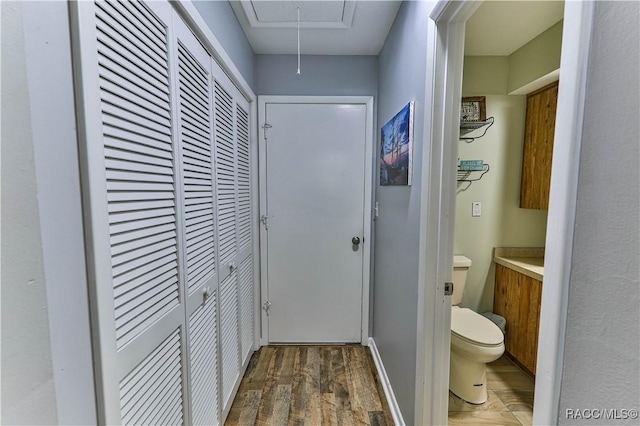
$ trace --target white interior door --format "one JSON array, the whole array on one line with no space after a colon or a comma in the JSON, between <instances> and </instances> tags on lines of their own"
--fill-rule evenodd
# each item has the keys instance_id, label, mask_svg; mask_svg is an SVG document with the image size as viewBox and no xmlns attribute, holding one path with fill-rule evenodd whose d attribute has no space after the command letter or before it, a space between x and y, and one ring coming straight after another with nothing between
<instances>
[{"instance_id":1,"label":"white interior door","mask_svg":"<svg viewBox=\"0 0 640 426\"><path fill-rule=\"evenodd\" d=\"M361 342L365 181L365 165L367 112L366 105L340 104L301 104L267 103L265 107L266 131L266 196L267 236L268 326L269 343L320 342ZM360 239L360 244L353 244L353 238Z\"/></svg>"}]
</instances>

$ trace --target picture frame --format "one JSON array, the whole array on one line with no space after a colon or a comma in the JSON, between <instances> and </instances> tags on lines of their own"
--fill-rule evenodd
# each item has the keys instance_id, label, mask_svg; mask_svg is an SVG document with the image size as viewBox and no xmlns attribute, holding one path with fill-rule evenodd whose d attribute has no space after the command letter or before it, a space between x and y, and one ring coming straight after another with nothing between
<instances>
[{"instance_id":1,"label":"picture frame","mask_svg":"<svg viewBox=\"0 0 640 426\"><path fill-rule=\"evenodd\" d=\"M486 120L486 98L483 96L478 96L474 97L463 97L461 103L461 111L460 116L462 122L481 122Z\"/></svg>"},{"instance_id":2,"label":"picture frame","mask_svg":"<svg viewBox=\"0 0 640 426\"><path fill-rule=\"evenodd\" d=\"M414 109L414 102L412 101L407 104L392 118L381 128L380 165L380 185L385 186L404 185L409 187L412 183L413 129Z\"/></svg>"}]
</instances>

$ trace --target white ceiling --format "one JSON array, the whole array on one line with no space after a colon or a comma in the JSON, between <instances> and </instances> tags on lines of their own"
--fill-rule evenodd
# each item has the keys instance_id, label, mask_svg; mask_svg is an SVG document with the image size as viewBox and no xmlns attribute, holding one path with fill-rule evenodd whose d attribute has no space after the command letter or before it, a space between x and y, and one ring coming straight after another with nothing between
<instances>
[{"instance_id":1,"label":"white ceiling","mask_svg":"<svg viewBox=\"0 0 640 426\"><path fill-rule=\"evenodd\" d=\"M332 0L304 1L287 0L283 1L265 0L232 0L231 5L255 54L297 54L297 7L300 7L301 28L300 41L302 54L333 55L377 55L382 48L401 3L397 0L383 1Z\"/></svg>"},{"instance_id":2,"label":"white ceiling","mask_svg":"<svg viewBox=\"0 0 640 426\"><path fill-rule=\"evenodd\" d=\"M377 55L381 49L401 4L398 0L231 0L231 5L255 54L297 54L297 8L300 7L301 33L301 54L335 55ZM481 56L507 56L562 19L564 8L564 0L536 1L518 0L490 0L484 2L466 24L465 54Z\"/></svg>"},{"instance_id":3,"label":"white ceiling","mask_svg":"<svg viewBox=\"0 0 640 426\"><path fill-rule=\"evenodd\" d=\"M502 1L485 1L468 21L466 26L465 49L465 55L474 56L507 56L562 19L564 10L564 1Z\"/></svg>"}]
</instances>

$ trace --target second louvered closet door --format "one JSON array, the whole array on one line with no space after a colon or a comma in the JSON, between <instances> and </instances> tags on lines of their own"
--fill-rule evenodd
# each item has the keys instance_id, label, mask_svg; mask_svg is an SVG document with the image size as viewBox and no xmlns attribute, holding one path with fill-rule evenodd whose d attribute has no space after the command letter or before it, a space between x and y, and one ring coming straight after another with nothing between
<instances>
[{"instance_id":1,"label":"second louvered closet door","mask_svg":"<svg viewBox=\"0 0 640 426\"><path fill-rule=\"evenodd\" d=\"M216 215L212 111L213 101L211 90L211 58L181 19L174 15L175 49L177 61L176 73L180 162L182 221L181 235L183 244L182 259L184 266L184 281L186 285L189 352L188 356L192 425L208 425L217 424L219 420L218 339L218 274L215 221Z\"/></svg>"},{"instance_id":2,"label":"second louvered closet door","mask_svg":"<svg viewBox=\"0 0 640 426\"><path fill-rule=\"evenodd\" d=\"M218 226L220 269L220 327L221 349L222 395L223 407L227 410L231 403L235 385L239 377L241 369L240 343L239 298L237 282L237 202L236 198L237 186L237 148L235 124L235 87L217 64L213 63L214 82L213 86L214 104L215 151Z\"/></svg>"},{"instance_id":3,"label":"second louvered closet door","mask_svg":"<svg viewBox=\"0 0 640 426\"><path fill-rule=\"evenodd\" d=\"M249 104L218 66L213 63L215 111L214 115L216 160L216 184L218 196L218 227L220 258L220 298L222 353L222 382L224 409L228 410L238 377L252 350L254 338L254 302L252 218L251 192L250 127Z\"/></svg>"}]
</instances>

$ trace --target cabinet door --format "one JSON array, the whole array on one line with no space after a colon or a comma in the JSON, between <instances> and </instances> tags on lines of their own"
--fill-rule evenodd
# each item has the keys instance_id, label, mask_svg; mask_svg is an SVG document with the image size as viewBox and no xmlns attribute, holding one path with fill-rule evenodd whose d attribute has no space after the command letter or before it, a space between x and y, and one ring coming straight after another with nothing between
<instances>
[{"instance_id":1,"label":"cabinet door","mask_svg":"<svg viewBox=\"0 0 640 426\"><path fill-rule=\"evenodd\" d=\"M540 313L542 283L539 281L519 273L520 277L519 283L520 285L520 292L519 309L520 315L518 319L518 334L523 337L519 341L519 345L517 353L517 358L526 369L535 376L536 370L538 336Z\"/></svg>"},{"instance_id":2,"label":"cabinet door","mask_svg":"<svg viewBox=\"0 0 640 426\"><path fill-rule=\"evenodd\" d=\"M505 351L515 357L518 351L518 341L520 337L520 333L518 329L519 307L520 292L519 277L518 273L501 265L496 265L494 299L494 312L504 317L506 321Z\"/></svg>"},{"instance_id":3,"label":"cabinet door","mask_svg":"<svg viewBox=\"0 0 640 426\"><path fill-rule=\"evenodd\" d=\"M558 90L558 82L555 82L527 96L527 104L522 169L520 208L548 210L548 208L555 124Z\"/></svg>"},{"instance_id":4,"label":"cabinet door","mask_svg":"<svg viewBox=\"0 0 640 426\"><path fill-rule=\"evenodd\" d=\"M506 321L505 350L512 357L523 367L535 376L536 365L542 283L539 281L501 265L496 265L494 300L494 312L504 317Z\"/></svg>"}]
</instances>

